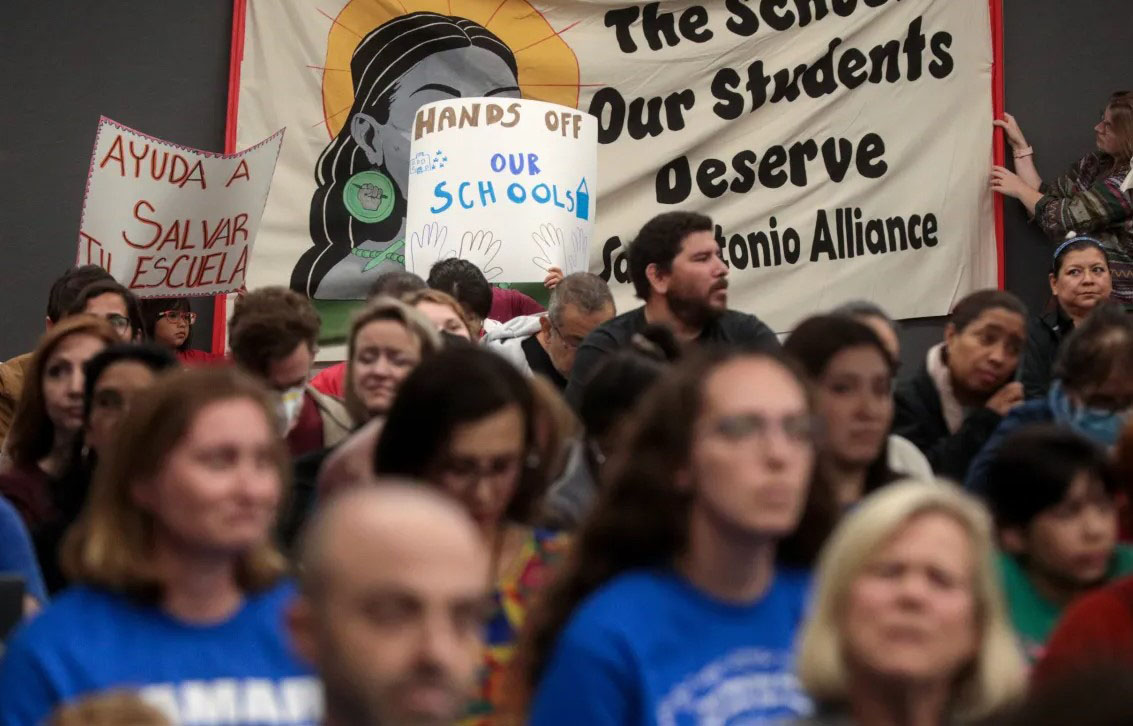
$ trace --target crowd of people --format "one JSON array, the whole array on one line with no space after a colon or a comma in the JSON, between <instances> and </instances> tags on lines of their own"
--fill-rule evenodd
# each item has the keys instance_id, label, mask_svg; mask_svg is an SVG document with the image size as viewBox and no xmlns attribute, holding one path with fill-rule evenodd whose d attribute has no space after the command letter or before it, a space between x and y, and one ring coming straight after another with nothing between
<instances>
[{"instance_id":1,"label":"crowd of people","mask_svg":"<svg viewBox=\"0 0 1133 726\"><path fill-rule=\"evenodd\" d=\"M307 296L280 286L240 294L228 322L229 352L221 357L187 347L195 316L185 300L139 300L97 266L69 269L47 294L47 329L34 351L0 365L0 597L16 597L16 622L0 624L0 725L189 724L595 726L755 723L938 726L957 723L1041 723L1082 692L1064 685L1099 667L1103 682L1126 683L1133 659L1133 521L1133 319L1120 306L1133 222L1128 191L1111 192L1133 154L1133 96L1118 94L1099 125L1099 149L1066 177L1042 186L1024 137L1010 116L1001 122L1015 151L1016 174L997 167L991 185L1019 198L1060 241L1051 251L1051 309L1030 310L1010 292L983 289L960 298L921 366L898 379L902 331L880 307L854 299L802 321L782 340L753 314L728 308L728 275L708 216L672 211L646 221L626 250L638 308L619 311L606 283L595 274L548 271L548 308L515 291L495 287L467 260L442 259L424 279L402 270L381 275L349 327L345 362L317 366L321 320Z\"/></svg>"}]
</instances>

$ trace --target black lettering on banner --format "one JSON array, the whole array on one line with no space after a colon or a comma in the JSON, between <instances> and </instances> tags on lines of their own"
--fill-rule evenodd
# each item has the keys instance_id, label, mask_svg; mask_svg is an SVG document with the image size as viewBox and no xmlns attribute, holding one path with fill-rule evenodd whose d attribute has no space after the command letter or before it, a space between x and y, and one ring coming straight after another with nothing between
<instances>
[{"instance_id":1,"label":"black lettering on banner","mask_svg":"<svg viewBox=\"0 0 1133 726\"><path fill-rule=\"evenodd\" d=\"M741 92L740 81L744 74L742 70L727 67L716 69L709 88L716 101L712 110L723 120L733 120L740 117L744 110L755 111L767 103L794 102L803 95L816 99L836 92L840 86L852 90L867 82L875 84L900 82L904 78L915 82L923 77L926 44L931 47L933 59L927 67L932 78L942 79L954 71L954 62L949 52L952 42L951 34L938 31L927 43L923 29L923 15L910 21L903 39L893 39L866 50L845 46L842 38L836 37L829 41L826 53L812 63L768 71L762 60L754 60L746 68L746 83ZM740 0L734 0L726 5L732 13L729 23L739 16L749 24L733 23L746 33L749 29L751 15L755 11ZM805 5L805 0L796 1Z\"/></svg>"},{"instance_id":2,"label":"black lettering on banner","mask_svg":"<svg viewBox=\"0 0 1133 726\"><path fill-rule=\"evenodd\" d=\"M726 28L735 35L742 37L750 37L758 31L759 25L759 17L756 12L747 5L747 0L725 0L725 7L731 15L725 23Z\"/></svg>"},{"instance_id":3,"label":"black lettering on banner","mask_svg":"<svg viewBox=\"0 0 1133 726\"><path fill-rule=\"evenodd\" d=\"M954 68L954 62L948 50L952 42L952 35L946 32L937 32L931 39L932 50L935 60L929 64L929 72L934 78L942 79L949 75Z\"/></svg>"},{"instance_id":4,"label":"black lettering on banner","mask_svg":"<svg viewBox=\"0 0 1133 726\"><path fill-rule=\"evenodd\" d=\"M924 215L913 214L908 217L871 218L863 221L863 210L857 206L834 209L832 216L828 210L819 210L816 216L810 256L810 262L843 260L861 256L920 250L935 247L939 241L937 237L938 225L936 216L930 212Z\"/></svg>"},{"instance_id":5,"label":"black lettering on banner","mask_svg":"<svg viewBox=\"0 0 1133 726\"><path fill-rule=\"evenodd\" d=\"M730 191L739 195L754 190L756 180L763 188L776 189L789 183L801 188L810 183L812 167L819 159L829 179L837 184L843 182L852 164L859 175L867 179L881 178L889 169L884 159L885 145L880 135L869 131L857 143L842 137L828 137L820 144L814 139L799 140L788 147L777 145L768 147L761 158L751 149L740 150L729 161L709 157L699 162L694 169L687 155L676 158L661 167L654 178L657 203L670 205L684 203L692 193L694 184L705 197L715 199Z\"/></svg>"},{"instance_id":6,"label":"black lettering on banner","mask_svg":"<svg viewBox=\"0 0 1133 726\"><path fill-rule=\"evenodd\" d=\"M598 276L609 283L612 277L618 282L624 283L629 281L628 261L618 236L612 236L604 243L602 252L603 268Z\"/></svg>"},{"instance_id":7,"label":"black lettering on banner","mask_svg":"<svg viewBox=\"0 0 1133 726\"><path fill-rule=\"evenodd\" d=\"M616 142L625 129L634 140L658 136L666 130L681 130L686 126L684 113L695 106L695 93L690 89L671 93L664 97L638 98L631 100L627 108L625 100L617 89L608 86L597 91L592 99L588 111L598 120L598 140L601 145Z\"/></svg>"}]
</instances>

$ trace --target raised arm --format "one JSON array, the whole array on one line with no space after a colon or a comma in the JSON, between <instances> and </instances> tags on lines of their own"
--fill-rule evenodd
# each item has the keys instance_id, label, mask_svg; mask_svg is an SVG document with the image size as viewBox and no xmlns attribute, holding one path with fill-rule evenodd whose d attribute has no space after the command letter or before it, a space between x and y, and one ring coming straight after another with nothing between
<instances>
[{"instance_id":1,"label":"raised arm","mask_svg":"<svg viewBox=\"0 0 1133 726\"><path fill-rule=\"evenodd\" d=\"M1015 118L1010 114L1004 113L1003 119L999 119L992 121L995 126L1003 129L1012 152L1014 172L1023 182L1027 186L1036 191L1041 187L1042 180L1034 163L1034 150L1027 142Z\"/></svg>"}]
</instances>

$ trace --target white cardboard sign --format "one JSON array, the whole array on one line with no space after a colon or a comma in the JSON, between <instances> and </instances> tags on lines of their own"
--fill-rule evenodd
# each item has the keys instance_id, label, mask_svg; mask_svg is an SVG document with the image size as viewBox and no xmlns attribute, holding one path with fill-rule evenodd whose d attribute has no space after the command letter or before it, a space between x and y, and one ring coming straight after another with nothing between
<instances>
[{"instance_id":1,"label":"white cardboard sign","mask_svg":"<svg viewBox=\"0 0 1133 726\"><path fill-rule=\"evenodd\" d=\"M245 151L227 155L196 150L149 136L102 116L99 125L89 171L80 225L77 264L99 264L140 298L212 295L238 291L244 286L245 276L285 131L281 130Z\"/></svg>"},{"instance_id":2,"label":"white cardboard sign","mask_svg":"<svg viewBox=\"0 0 1133 726\"><path fill-rule=\"evenodd\" d=\"M412 128L406 230L406 267L424 278L435 261L452 255L475 263L492 283L541 282L550 266L557 266L567 274L588 269L590 242L593 236L597 182L597 125L593 116L571 108L542 101L499 98L461 98L429 104L419 108Z\"/></svg>"}]
</instances>

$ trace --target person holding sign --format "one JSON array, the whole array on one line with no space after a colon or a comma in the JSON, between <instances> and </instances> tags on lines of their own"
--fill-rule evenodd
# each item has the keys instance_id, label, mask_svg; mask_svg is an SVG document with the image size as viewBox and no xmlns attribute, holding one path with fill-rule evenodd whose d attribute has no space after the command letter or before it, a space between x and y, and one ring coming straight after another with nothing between
<instances>
[{"instance_id":1,"label":"person holding sign","mask_svg":"<svg viewBox=\"0 0 1133 726\"><path fill-rule=\"evenodd\" d=\"M1131 162L1133 155L1133 92L1116 92L1110 98L1101 121L1094 127L1097 149L1081 159L1065 174L1050 182L1043 182L1034 164L1034 149L1027 142L1015 118L1009 114L992 123L1004 130L1013 151L1015 173L1001 166L993 166L990 189L1019 200L1051 240L1062 240L1069 231L1095 235L1103 242L1109 257L1113 281L1113 299L1125 305L1133 304L1133 206Z\"/></svg>"},{"instance_id":2,"label":"person holding sign","mask_svg":"<svg viewBox=\"0 0 1133 726\"><path fill-rule=\"evenodd\" d=\"M669 326L680 341L723 344L758 350L777 350L780 346L775 333L755 316L727 309L728 267L720 257L711 218L694 212L669 212L657 216L645 224L630 245L628 253L630 272L636 295L646 302L644 306L618 316L593 331L579 346L566 391L567 399L577 410L583 389L600 360L615 350L624 347L650 323Z\"/></svg>"}]
</instances>

